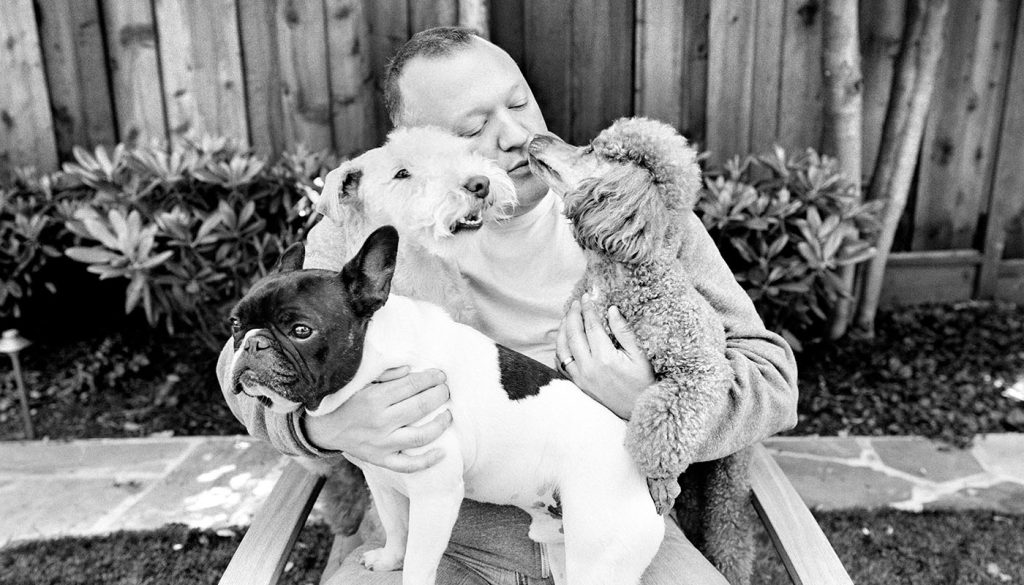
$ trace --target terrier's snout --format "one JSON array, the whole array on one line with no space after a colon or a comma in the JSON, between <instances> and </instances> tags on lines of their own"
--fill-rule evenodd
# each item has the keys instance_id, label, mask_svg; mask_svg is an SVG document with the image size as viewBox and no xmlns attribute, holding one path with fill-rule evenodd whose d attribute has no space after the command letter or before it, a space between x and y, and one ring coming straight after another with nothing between
<instances>
[{"instance_id":1,"label":"terrier's snout","mask_svg":"<svg viewBox=\"0 0 1024 585\"><path fill-rule=\"evenodd\" d=\"M490 180L485 176L474 176L469 178L463 186L464 189L476 197L482 199L488 197Z\"/></svg>"},{"instance_id":2,"label":"terrier's snout","mask_svg":"<svg viewBox=\"0 0 1024 585\"><path fill-rule=\"evenodd\" d=\"M254 353L271 348L270 341L260 336L254 336L245 341L245 351L249 353Z\"/></svg>"}]
</instances>

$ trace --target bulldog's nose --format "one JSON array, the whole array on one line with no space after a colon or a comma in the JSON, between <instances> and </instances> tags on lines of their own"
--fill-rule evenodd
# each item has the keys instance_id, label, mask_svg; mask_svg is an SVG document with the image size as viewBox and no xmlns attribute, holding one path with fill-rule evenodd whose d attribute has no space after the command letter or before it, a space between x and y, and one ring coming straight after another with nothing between
<instances>
[{"instance_id":1,"label":"bulldog's nose","mask_svg":"<svg viewBox=\"0 0 1024 585\"><path fill-rule=\"evenodd\" d=\"M270 348L270 341L260 336L254 336L245 341L245 350L250 353L255 353Z\"/></svg>"},{"instance_id":2,"label":"bulldog's nose","mask_svg":"<svg viewBox=\"0 0 1024 585\"><path fill-rule=\"evenodd\" d=\"M474 176L469 178L463 186L464 189L476 197L482 199L487 197L489 192L489 179L485 176Z\"/></svg>"}]
</instances>

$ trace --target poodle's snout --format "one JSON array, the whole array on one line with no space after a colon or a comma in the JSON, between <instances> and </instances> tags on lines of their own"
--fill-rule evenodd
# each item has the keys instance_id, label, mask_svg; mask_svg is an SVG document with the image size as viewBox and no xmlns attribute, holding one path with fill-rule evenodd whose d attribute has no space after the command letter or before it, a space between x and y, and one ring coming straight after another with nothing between
<instances>
[{"instance_id":1,"label":"poodle's snout","mask_svg":"<svg viewBox=\"0 0 1024 585\"><path fill-rule=\"evenodd\" d=\"M466 191L478 198L482 199L487 197L489 192L489 179L485 176L474 176L469 178L463 187Z\"/></svg>"},{"instance_id":2,"label":"poodle's snout","mask_svg":"<svg viewBox=\"0 0 1024 585\"><path fill-rule=\"evenodd\" d=\"M553 135L547 134L535 134L528 145L528 150L530 154L535 155L540 154L545 149L555 143L557 139Z\"/></svg>"}]
</instances>

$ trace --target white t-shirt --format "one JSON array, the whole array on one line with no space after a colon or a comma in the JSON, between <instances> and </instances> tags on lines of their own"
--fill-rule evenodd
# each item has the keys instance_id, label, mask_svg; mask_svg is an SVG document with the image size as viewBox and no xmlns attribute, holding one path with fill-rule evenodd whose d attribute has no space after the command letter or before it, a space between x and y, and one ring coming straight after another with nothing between
<instances>
[{"instance_id":1,"label":"white t-shirt","mask_svg":"<svg viewBox=\"0 0 1024 585\"><path fill-rule=\"evenodd\" d=\"M459 258L459 271L467 278L478 314L477 328L497 342L531 357L554 368L556 335L569 297L585 270L586 264L583 252L572 237L571 226L562 213L562 201L550 191L533 210L500 223L487 222Z\"/></svg>"}]
</instances>

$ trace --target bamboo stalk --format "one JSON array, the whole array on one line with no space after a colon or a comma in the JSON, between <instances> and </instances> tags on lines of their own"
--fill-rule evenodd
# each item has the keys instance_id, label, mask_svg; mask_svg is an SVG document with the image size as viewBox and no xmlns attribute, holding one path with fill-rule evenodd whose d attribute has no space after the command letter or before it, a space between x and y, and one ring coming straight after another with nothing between
<instances>
[{"instance_id":1,"label":"bamboo stalk","mask_svg":"<svg viewBox=\"0 0 1024 585\"><path fill-rule=\"evenodd\" d=\"M941 51L941 45L949 4L949 0L910 0L909 4L903 44L896 66L894 85L884 128L878 162L868 194L869 200L881 199L886 202L883 210L882 227L876 247L878 251L866 270L864 293L856 316L856 326L868 337L873 336L875 315L877 311L887 257L891 249L900 217L904 209L920 148L926 115L935 83L935 74Z\"/></svg>"}]
</instances>

